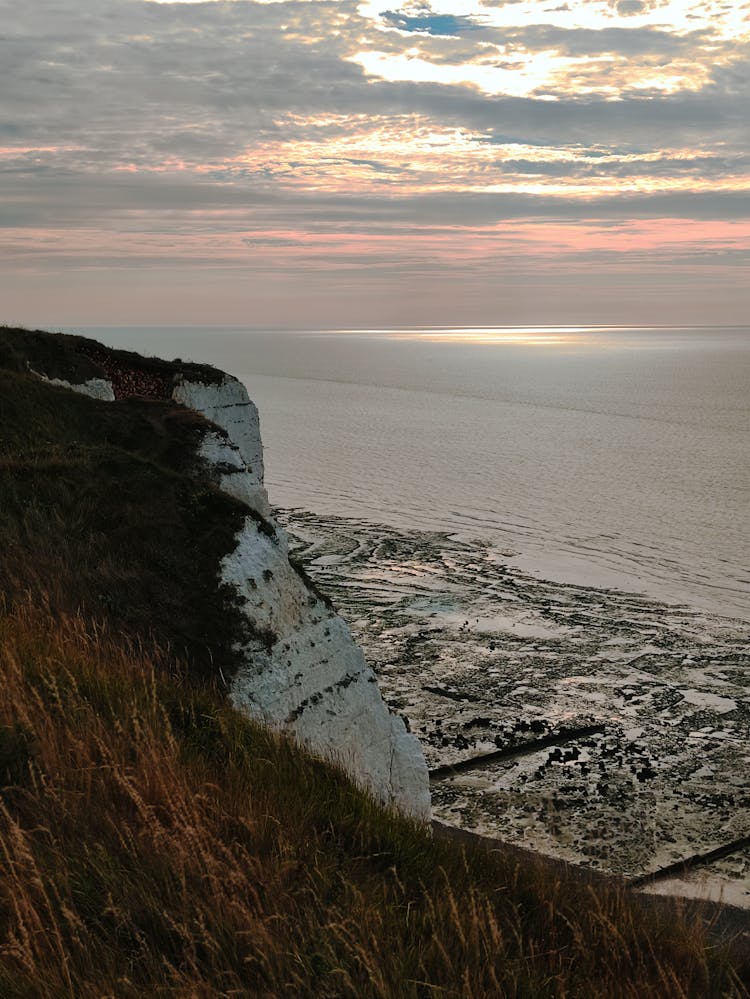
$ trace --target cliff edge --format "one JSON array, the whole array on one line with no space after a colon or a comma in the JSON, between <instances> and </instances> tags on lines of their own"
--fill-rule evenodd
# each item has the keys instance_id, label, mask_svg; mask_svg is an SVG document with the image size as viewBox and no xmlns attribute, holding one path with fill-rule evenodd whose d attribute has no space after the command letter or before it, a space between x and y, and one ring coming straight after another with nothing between
<instances>
[{"instance_id":1,"label":"cliff edge","mask_svg":"<svg viewBox=\"0 0 750 999\"><path fill-rule=\"evenodd\" d=\"M191 425L190 440L197 466L219 491L233 500L233 540L219 560L215 584L245 623L234 638L232 666L212 654L212 635L204 635L208 655L235 706L272 727L290 731L306 747L323 757L338 761L353 778L383 802L423 821L430 818L429 778L420 745L401 719L390 713L381 696L376 679L342 619L289 557L286 533L273 517L264 485L263 453L257 411L242 382L209 366L163 361L109 348L85 338L9 329L0 331L0 366L48 386L51 391L69 390L91 399L91 420L96 420L101 406L140 405L139 415L154 425L159 415L162 438L168 412L178 404L202 417Z\"/></svg>"}]
</instances>

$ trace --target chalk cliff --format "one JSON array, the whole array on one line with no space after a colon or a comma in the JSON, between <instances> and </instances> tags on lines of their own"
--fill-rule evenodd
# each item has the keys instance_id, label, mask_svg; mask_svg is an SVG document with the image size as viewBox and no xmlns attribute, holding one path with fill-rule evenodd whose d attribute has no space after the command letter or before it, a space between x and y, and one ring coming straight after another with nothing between
<instances>
[{"instance_id":1,"label":"chalk cliff","mask_svg":"<svg viewBox=\"0 0 750 999\"><path fill-rule=\"evenodd\" d=\"M288 556L286 533L273 518L263 481L263 456L258 413L243 384L229 375L191 365L141 369L133 355L118 354L94 344L85 354L107 377L47 380L99 399L120 399L134 394L171 399L204 415L208 422L197 453L221 489L247 505L248 511L234 549L221 561L221 581L232 587L241 602L251 637L243 648L243 665L230 681L230 699L240 709L274 727L289 731L312 751L342 764L352 777L382 801L424 821L431 815L427 768L418 739L408 732L402 719L390 713L381 696L376 678L345 624Z\"/></svg>"},{"instance_id":2,"label":"chalk cliff","mask_svg":"<svg viewBox=\"0 0 750 999\"><path fill-rule=\"evenodd\" d=\"M289 561L286 534L272 518L263 482L263 461L257 408L249 399L244 385L229 375L216 385L178 379L171 397L200 412L226 433L226 437L209 427L198 452L212 467L221 488L247 503L253 513L247 517L234 551L222 561L222 576L244 600L245 611L259 637L247 645L246 665L232 681L231 697L236 706L273 725L291 729L299 739L315 751L340 761L357 780L369 786L380 798L419 818L428 818L430 806L427 771L419 741L407 731L402 719L391 714L383 701L376 680L343 620L313 590Z\"/></svg>"}]
</instances>

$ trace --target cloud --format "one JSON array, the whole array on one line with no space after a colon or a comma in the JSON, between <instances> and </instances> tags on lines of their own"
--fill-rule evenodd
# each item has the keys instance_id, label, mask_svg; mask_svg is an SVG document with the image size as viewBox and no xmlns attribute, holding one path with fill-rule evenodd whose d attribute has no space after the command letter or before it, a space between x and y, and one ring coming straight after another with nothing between
<instances>
[{"instance_id":1,"label":"cloud","mask_svg":"<svg viewBox=\"0 0 750 999\"><path fill-rule=\"evenodd\" d=\"M623 16L627 16L641 13L647 8L643 0L618 0L616 7L618 13Z\"/></svg>"},{"instance_id":2,"label":"cloud","mask_svg":"<svg viewBox=\"0 0 750 999\"><path fill-rule=\"evenodd\" d=\"M564 28L547 24L539 24L504 31L500 37L505 44L520 45L529 50L545 50L552 49L571 57L589 57L605 53L616 53L627 56L653 55L670 56L687 52L694 52L711 39L711 34L707 29L679 34L655 27L628 27L614 26L597 29L579 28Z\"/></svg>"},{"instance_id":3,"label":"cloud","mask_svg":"<svg viewBox=\"0 0 750 999\"><path fill-rule=\"evenodd\" d=\"M542 159L516 159L508 158L497 162L498 167L505 171L523 174L573 178L602 178L606 177L672 179L684 175L690 175L696 178L711 178L732 175L746 176L750 171L750 154L739 154L734 156L663 156L640 159L630 158L580 156L577 160L565 159L548 160Z\"/></svg>"},{"instance_id":4,"label":"cloud","mask_svg":"<svg viewBox=\"0 0 750 999\"><path fill-rule=\"evenodd\" d=\"M65 168L99 170L102 166L216 163L270 138L289 143L291 158L299 120L319 116L424 115L439 123L483 133L517 135L524 141L550 144L627 142L634 146L681 143L690 131L709 141L732 142L744 125L747 84L740 69L725 68L702 93L612 100L569 96L556 101L483 95L464 86L372 80L349 58L363 37L371 39L373 27L358 15L355 2L163 4L110 0L104 9L72 0L7 8L6 23L15 26L2 42L5 81L2 97L6 133L19 143L79 148L56 159ZM618 48L625 53L683 51L696 41L653 30L566 31L542 24L508 31L509 42L523 47L552 46L576 55Z\"/></svg>"},{"instance_id":5,"label":"cloud","mask_svg":"<svg viewBox=\"0 0 750 999\"><path fill-rule=\"evenodd\" d=\"M246 237L242 239L242 243L250 248L257 247L303 247L307 245L303 240L296 239L274 235L272 236L260 236Z\"/></svg>"},{"instance_id":6,"label":"cloud","mask_svg":"<svg viewBox=\"0 0 750 999\"><path fill-rule=\"evenodd\" d=\"M283 256L311 267L310 237L326 234L437 239L438 233L516 220L552 221L747 218L750 165L747 152L748 42L740 29L731 41L711 34L703 21L691 28L639 23L639 18L665 11L606 2L592 5L615 21L598 28L522 22L532 4L466 5L471 14L451 15L438 5L391 9L366 17L358 0L162 4L120 0L95 5L79 0L44 0L23 6L0 0L4 83L0 97L0 174L4 195L0 213L6 266L30 266L31 244L10 233L96 232L96 242L44 244L44 259L65 268L98 258L114 268L127 247L128 268L150 268L168 249L194 266L260 267L266 249L266 267L279 266ZM519 74L541 53L556 53L551 83L520 96L486 92L460 76L475 69ZM369 74L356 57L366 50L452 68L454 82L414 81ZM347 272L368 266L397 275L402 262L396 249L352 244ZM659 81L665 68L701 64L693 85L668 92ZM425 243L405 254L409 266L426 267L433 256ZM644 71L641 94L628 90L628 64ZM574 16L563 6L545 9L550 19ZM514 21L504 26L489 21L492 10ZM610 82L617 93L598 92ZM713 45L714 63L704 54Z\"/></svg>"}]
</instances>

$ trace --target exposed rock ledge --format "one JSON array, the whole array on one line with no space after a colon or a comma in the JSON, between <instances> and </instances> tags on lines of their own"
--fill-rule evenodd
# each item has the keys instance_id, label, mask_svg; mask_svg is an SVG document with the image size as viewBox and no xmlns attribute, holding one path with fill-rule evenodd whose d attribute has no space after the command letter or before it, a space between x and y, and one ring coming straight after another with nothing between
<instances>
[{"instance_id":1,"label":"exposed rock ledge","mask_svg":"<svg viewBox=\"0 0 750 999\"><path fill-rule=\"evenodd\" d=\"M238 708L274 727L289 730L312 751L340 762L355 780L372 791L382 801L423 821L431 817L428 774L421 745L407 730L402 718L392 715L383 701L376 678L345 624L289 560L286 533L272 518L263 480L263 456L257 408L250 400L243 384L229 374L198 381L177 369L170 385L172 399L203 414L210 421L198 451L223 490L246 503L250 509L234 550L222 561L221 576L240 595L255 638L245 647L245 664L230 683L230 698ZM115 356L97 347L96 361L109 376L72 383L54 378L54 382L102 400L126 396L129 373L111 371ZM165 380L133 370L137 394L167 395Z\"/></svg>"}]
</instances>

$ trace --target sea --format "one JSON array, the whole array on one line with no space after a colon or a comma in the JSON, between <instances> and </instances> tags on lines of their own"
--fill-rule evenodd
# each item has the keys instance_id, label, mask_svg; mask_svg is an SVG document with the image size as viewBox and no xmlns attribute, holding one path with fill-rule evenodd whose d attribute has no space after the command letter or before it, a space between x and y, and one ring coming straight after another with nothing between
<instances>
[{"instance_id":1,"label":"sea","mask_svg":"<svg viewBox=\"0 0 750 999\"><path fill-rule=\"evenodd\" d=\"M440 531L455 537L488 539L518 569L549 580L632 592L750 621L750 327L521 327L307 330L165 327L76 328L108 344L161 357L210 362L243 380L260 411L268 490L272 505L391 526L406 531Z\"/></svg>"}]
</instances>

